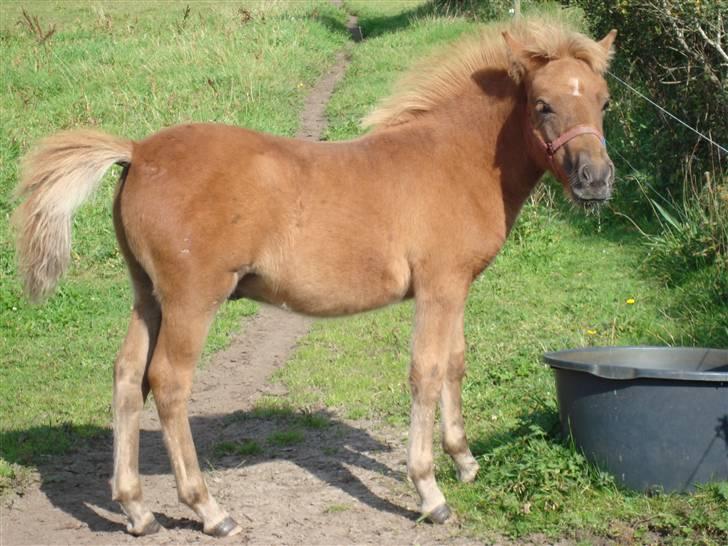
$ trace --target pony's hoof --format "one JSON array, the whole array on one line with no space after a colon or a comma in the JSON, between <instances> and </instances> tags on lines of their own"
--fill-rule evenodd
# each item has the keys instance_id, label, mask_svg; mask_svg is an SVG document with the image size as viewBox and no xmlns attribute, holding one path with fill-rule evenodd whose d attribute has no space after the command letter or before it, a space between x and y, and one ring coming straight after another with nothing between
<instances>
[{"instance_id":1,"label":"pony's hoof","mask_svg":"<svg viewBox=\"0 0 728 546\"><path fill-rule=\"evenodd\" d=\"M162 527L156 519L152 517L152 519L145 524L139 527L135 527L130 522L127 526L127 531L131 534L135 536L144 536L154 534L160 531Z\"/></svg>"},{"instance_id":2,"label":"pony's hoof","mask_svg":"<svg viewBox=\"0 0 728 546\"><path fill-rule=\"evenodd\" d=\"M427 519L433 523L438 524L443 524L449 519L451 515L451 511L447 504L442 504L431 511L426 515Z\"/></svg>"},{"instance_id":3,"label":"pony's hoof","mask_svg":"<svg viewBox=\"0 0 728 546\"><path fill-rule=\"evenodd\" d=\"M243 529L229 516L228 516L210 530L206 530L205 533L211 536L217 537L219 538L233 536L239 534Z\"/></svg>"}]
</instances>

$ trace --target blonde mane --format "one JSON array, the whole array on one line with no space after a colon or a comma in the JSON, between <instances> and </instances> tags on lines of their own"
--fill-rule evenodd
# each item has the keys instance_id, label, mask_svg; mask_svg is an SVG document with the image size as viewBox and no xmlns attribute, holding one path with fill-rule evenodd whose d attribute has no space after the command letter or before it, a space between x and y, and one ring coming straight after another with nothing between
<instances>
[{"instance_id":1,"label":"blonde mane","mask_svg":"<svg viewBox=\"0 0 728 546\"><path fill-rule=\"evenodd\" d=\"M394 94L381 102L377 108L362 120L363 126L377 128L398 125L411 120L423 113L431 111L439 104L462 92L467 86L472 85L471 74L486 68L501 68L509 71L516 80L520 76L511 69L512 62L502 34L506 30L526 48L526 54L533 58L544 58L550 60L571 57L584 61L597 73L604 74L612 55L592 39L574 30L573 25L562 16L547 16L539 13L538 17L522 18L507 23L493 24L482 27L479 32L461 39L434 56L419 63L405 75L395 87Z\"/></svg>"}]
</instances>

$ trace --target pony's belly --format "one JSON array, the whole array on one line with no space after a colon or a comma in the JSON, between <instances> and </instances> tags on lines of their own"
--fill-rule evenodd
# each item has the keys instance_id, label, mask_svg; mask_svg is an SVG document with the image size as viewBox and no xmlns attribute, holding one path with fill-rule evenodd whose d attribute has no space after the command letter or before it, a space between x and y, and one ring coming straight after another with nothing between
<instances>
[{"instance_id":1,"label":"pony's belly","mask_svg":"<svg viewBox=\"0 0 728 546\"><path fill-rule=\"evenodd\" d=\"M404 260L399 264L394 264L374 270L367 268L332 271L325 266L318 269L301 267L287 272L279 271L278 275L254 274L247 275L240 280L231 298L243 297L289 309L299 313L317 316L335 316L352 314L382 307L411 296L409 267Z\"/></svg>"}]
</instances>

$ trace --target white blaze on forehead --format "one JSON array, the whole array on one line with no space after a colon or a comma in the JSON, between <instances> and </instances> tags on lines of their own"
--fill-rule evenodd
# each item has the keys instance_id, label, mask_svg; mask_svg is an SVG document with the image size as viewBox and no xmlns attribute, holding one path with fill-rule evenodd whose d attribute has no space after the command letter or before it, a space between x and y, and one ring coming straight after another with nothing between
<instances>
[{"instance_id":1,"label":"white blaze on forehead","mask_svg":"<svg viewBox=\"0 0 728 546\"><path fill-rule=\"evenodd\" d=\"M570 78L569 80L569 84L571 88L571 94L574 96L581 96L580 87L580 82L578 78Z\"/></svg>"}]
</instances>

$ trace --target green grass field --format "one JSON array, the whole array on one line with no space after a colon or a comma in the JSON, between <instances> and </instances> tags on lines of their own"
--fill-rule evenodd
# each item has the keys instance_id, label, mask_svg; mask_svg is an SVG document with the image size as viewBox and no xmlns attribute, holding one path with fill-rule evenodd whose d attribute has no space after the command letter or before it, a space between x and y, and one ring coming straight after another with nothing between
<instances>
[{"instance_id":1,"label":"green grass field","mask_svg":"<svg viewBox=\"0 0 728 546\"><path fill-rule=\"evenodd\" d=\"M146 8L137 2L57 3L35 1L22 4L46 28L54 22L58 31L43 44L20 20L21 3L0 4L0 64L3 74L0 113L5 129L0 136L0 391L0 484L9 485L40 457L61 451L110 424L111 365L124 331L130 300L123 264L115 247L110 211L113 177L75 219L73 268L57 294L44 307L31 307L23 300L15 277L9 220L18 159L34 140L57 129L88 125L136 138L169 124L190 120L221 121L288 135L294 134L303 97L347 40L344 12L322 2L192 4L186 17L184 1ZM555 186L546 186L524 211L506 247L493 266L473 285L467 311L468 367L464 398L468 436L483 469L474 485L457 484L451 463L440 455L438 477L467 531L485 540L493 533L515 537L538 533L582 541L653 542L718 544L728 542L728 484L707 487L692 496L662 495L650 497L620 490L609 477L596 471L558 435L558 417L550 371L539 360L544 350L587 345L632 344L728 346L728 307L694 291L662 285L645 267L646 251L637 233L610 211L591 217L569 207ZM404 428L410 414L407 375L413 305L404 304L354 318L320 321L279 376L291 391L290 406L297 414L324 405L348 418L367 418ZM420 2L372 2L347 0L346 7L357 14L367 40L352 50L352 64L328 106L330 141L353 137L362 133L358 121L415 59L475 28L475 22L444 14ZM256 308L239 302L225 307L209 343L208 352L222 346L241 318ZM266 440L271 445L297 444L306 427L296 422L288 432ZM218 446L222 453L254 454L264 448L255 443Z\"/></svg>"},{"instance_id":2,"label":"green grass field","mask_svg":"<svg viewBox=\"0 0 728 546\"><path fill-rule=\"evenodd\" d=\"M137 139L166 126L186 121L217 121L293 136L305 96L347 40L343 13L324 1L212 3L72 2L29 1L0 3L0 69L2 73L0 155L0 331L0 487L18 470L41 456L63 451L79 439L109 426L113 360L124 334L131 303L125 267L117 249L111 219L111 202L118 170L107 177L98 196L74 218L72 269L53 297L43 306L33 307L23 299L15 271L12 235L9 224L20 156L40 137L71 127L93 127ZM207 353L222 347L243 316L255 312L254 304L240 302L223 307L207 345ZM43 34L54 24L56 31L43 44L27 23L22 11L37 19Z\"/></svg>"}]
</instances>

